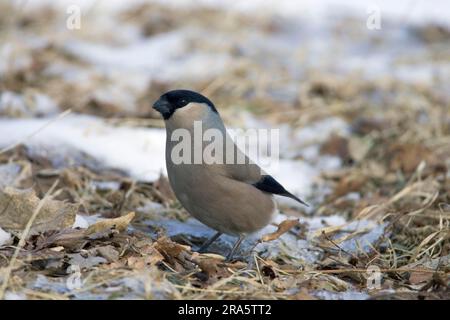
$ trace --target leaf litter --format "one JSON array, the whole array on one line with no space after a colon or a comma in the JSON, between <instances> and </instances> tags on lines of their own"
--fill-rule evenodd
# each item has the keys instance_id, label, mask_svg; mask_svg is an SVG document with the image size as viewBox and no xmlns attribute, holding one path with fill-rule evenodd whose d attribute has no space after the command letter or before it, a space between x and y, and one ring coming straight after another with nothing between
<instances>
[{"instance_id":1,"label":"leaf litter","mask_svg":"<svg viewBox=\"0 0 450 320\"><path fill-rule=\"evenodd\" d=\"M227 11L227 19L220 19L226 10L220 7L180 9L151 2L104 12L107 19L87 18L81 32L56 35L53 31L63 17L56 6L37 10L26 7L13 17L21 22L13 26L27 41L19 41L9 33L12 24L0 32L8 46L0 52L0 205L0 282L5 289L0 294L5 299L165 299L247 298L264 299L448 299L449 273L450 120L448 114L450 99L445 85L449 62L446 26L408 25L402 42L422 41L421 51L408 46L398 48L396 36L361 41L359 35L339 36L340 28L353 28L358 19L340 18L339 23L320 22L349 48L343 52L318 45L306 21L294 22L287 16L253 15L237 10ZM311 206L307 211L288 201L279 201L279 213L271 224L242 243L239 260L228 263L223 260L235 239L223 235L205 255L194 251L214 232L188 216L172 194L164 170L164 135L161 122L148 106L161 92L174 87L190 87L212 97L229 127L257 125L282 128L283 139L290 142L281 148L280 170L273 173L288 189L307 199ZM368 289L368 267L377 267L382 274L380 288ZM362 58L354 54L362 47L380 47L399 49ZM111 36L109 22L112 18L121 20L125 28ZM58 119L44 129L50 118L70 108L74 113ZM15 6L4 3L0 15L19 12ZM160 46L170 46L173 55L162 57L157 53ZM39 205L43 205L27 233L23 232ZM290 40L301 39L301 46ZM425 50L430 58L422 59ZM370 65L381 65L380 71Z\"/></svg>"}]
</instances>

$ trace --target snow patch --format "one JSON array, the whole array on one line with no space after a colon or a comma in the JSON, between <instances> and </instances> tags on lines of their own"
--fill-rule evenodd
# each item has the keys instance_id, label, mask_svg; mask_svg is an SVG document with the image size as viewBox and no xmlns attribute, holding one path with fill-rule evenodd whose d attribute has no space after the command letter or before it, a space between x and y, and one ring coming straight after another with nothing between
<instances>
[{"instance_id":1,"label":"snow patch","mask_svg":"<svg viewBox=\"0 0 450 320\"><path fill-rule=\"evenodd\" d=\"M0 114L10 116L37 116L53 114L59 111L56 104L51 98L44 94L34 91L25 91L25 94L19 94L9 91L5 91L0 94Z\"/></svg>"},{"instance_id":2,"label":"snow patch","mask_svg":"<svg viewBox=\"0 0 450 320\"><path fill-rule=\"evenodd\" d=\"M8 163L6 164L1 164L0 167L0 189L1 189L8 186L14 186L14 185L19 177L22 170L22 166L20 164L14 163Z\"/></svg>"},{"instance_id":3,"label":"snow patch","mask_svg":"<svg viewBox=\"0 0 450 320\"><path fill-rule=\"evenodd\" d=\"M49 122L49 119L0 119L0 146L5 147L23 140L28 147L43 151L47 149L60 152L61 148L78 150L96 159L104 166L119 169L129 173L135 179L147 181L153 181L157 179L161 172L165 172L165 130L159 129L116 127L109 125L105 121L95 117L80 115L70 115L52 123L43 129L39 130Z\"/></svg>"},{"instance_id":4,"label":"snow patch","mask_svg":"<svg viewBox=\"0 0 450 320\"><path fill-rule=\"evenodd\" d=\"M89 226L90 225L86 218L78 214L77 214L75 218L74 224L73 224L72 228L74 228L87 229Z\"/></svg>"},{"instance_id":5,"label":"snow patch","mask_svg":"<svg viewBox=\"0 0 450 320\"><path fill-rule=\"evenodd\" d=\"M187 28L162 34L146 39L142 39L125 46L113 46L76 40L68 42L64 48L70 53L98 67L105 72L112 72L119 70L149 75L150 78L165 81L171 81L183 79L210 79L222 73L231 61L231 57L223 53L211 53L192 51L189 45L189 40L191 36L205 33L199 30Z\"/></svg>"},{"instance_id":6,"label":"snow patch","mask_svg":"<svg viewBox=\"0 0 450 320\"><path fill-rule=\"evenodd\" d=\"M0 227L0 247L6 245L8 245L12 243L12 238L11 234L5 231Z\"/></svg>"},{"instance_id":7,"label":"snow patch","mask_svg":"<svg viewBox=\"0 0 450 320\"><path fill-rule=\"evenodd\" d=\"M364 292L354 291L356 290L350 290L342 292L334 292L323 290L314 293L315 296L321 299L326 300L366 300L370 298L370 295Z\"/></svg>"}]
</instances>

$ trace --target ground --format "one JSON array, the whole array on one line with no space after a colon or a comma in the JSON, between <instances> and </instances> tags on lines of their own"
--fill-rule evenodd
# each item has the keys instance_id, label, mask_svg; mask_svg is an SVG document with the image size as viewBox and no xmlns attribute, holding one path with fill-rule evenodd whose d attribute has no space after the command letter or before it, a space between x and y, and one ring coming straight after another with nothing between
<instances>
[{"instance_id":1,"label":"ground","mask_svg":"<svg viewBox=\"0 0 450 320\"><path fill-rule=\"evenodd\" d=\"M450 31L444 16L401 12L385 3L381 30L367 29L365 8L331 10L327 5L289 7L289 2L269 2L265 8L226 6L220 0L209 6L174 6L148 2L98 2L94 5L81 5L81 28L67 26L67 3L42 2L22 5L8 1L0 4L0 173L0 298L13 299L217 299L448 299L450 246L450 90ZM211 253L200 254L195 251L213 231L190 217L172 194L164 169L164 123L150 107L160 94L174 88L191 88L211 98L229 128L279 128L280 160L268 169L285 187L311 204L307 208L277 197L279 212L272 225L246 239L235 262L223 261L234 239L226 235L211 247Z\"/></svg>"}]
</instances>

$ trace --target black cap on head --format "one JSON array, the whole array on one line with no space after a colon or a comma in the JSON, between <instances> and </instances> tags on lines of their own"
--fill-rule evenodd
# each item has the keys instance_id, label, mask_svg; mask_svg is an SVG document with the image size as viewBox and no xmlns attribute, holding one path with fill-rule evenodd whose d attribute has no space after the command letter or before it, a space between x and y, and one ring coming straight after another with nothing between
<instances>
[{"instance_id":1,"label":"black cap on head","mask_svg":"<svg viewBox=\"0 0 450 320\"><path fill-rule=\"evenodd\" d=\"M161 113L161 114L165 120L169 119L172 115L177 109L182 108L190 103L203 103L209 106L213 112L217 112L217 111L214 105L209 99L202 95L196 92L188 90L172 90L164 94L154 103L153 108Z\"/></svg>"}]
</instances>

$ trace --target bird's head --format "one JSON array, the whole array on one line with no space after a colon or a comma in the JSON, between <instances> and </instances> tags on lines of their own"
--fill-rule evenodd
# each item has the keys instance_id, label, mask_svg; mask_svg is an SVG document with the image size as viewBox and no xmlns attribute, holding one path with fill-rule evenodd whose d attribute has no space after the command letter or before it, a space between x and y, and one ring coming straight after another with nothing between
<instances>
[{"instance_id":1,"label":"bird's head","mask_svg":"<svg viewBox=\"0 0 450 320\"><path fill-rule=\"evenodd\" d=\"M162 95L153 105L153 109L157 110L161 114L165 120L168 120L176 111L189 105L193 103L198 104L206 104L212 111L217 112L213 103L209 99L202 95L196 92L188 90L172 90Z\"/></svg>"}]
</instances>

